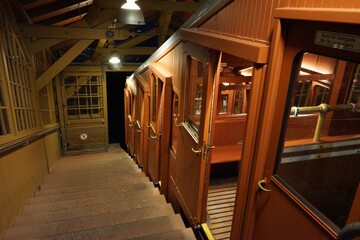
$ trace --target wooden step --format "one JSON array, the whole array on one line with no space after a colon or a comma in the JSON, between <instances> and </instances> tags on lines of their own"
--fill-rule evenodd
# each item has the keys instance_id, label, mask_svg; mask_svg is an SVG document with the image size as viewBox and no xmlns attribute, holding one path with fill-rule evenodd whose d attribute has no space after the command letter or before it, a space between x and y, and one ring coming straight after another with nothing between
<instances>
[{"instance_id":1,"label":"wooden step","mask_svg":"<svg viewBox=\"0 0 360 240\"><path fill-rule=\"evenodd\" d=\"M167 216L133 222L106 227L89 230L75 232L66 234L50 236L37 239L46 240L64 240L87 239L96 240L105 239L109 240L114 239L118 240L125 239L129 239L139 237L144 237L165 232L180 230L185 228L180 215L173 215L171 216ZM26 238L18 238L19 240L24 239L29 239L25 237Z\"/></svg>"},{"instance_id":2,"label":"wooden step","mask_svg":"<svg viewBox=\"0 0 360 240\"><path fill-rule=\"evenodd\" d=\"M136 163L134 161L127 159L118 159L114 160L110 160L94 161L89 161L77 162L79 161L70 162L70 161L66 163L62 162L59 163L54 166L53 170L59 172L70 171L74 171L84 169L93 169L97 167L106 169L107 168L112 167L116 168L127 167L136 167ZM63 160L58 160L61 161Z\"/></svg>"},{"instance_id":3,"label":"wooden step","mask_svg":"<svg viewBox=\"0 0 360 240\"><path fill-rule=\"evenodd\" d=\"M119 154L121 155L111 157L107 157L97 158L93 156L86 156L89 157L85 159L83 158L66 157L62 158L57 162L56 167L66 167L73 166L71 167L83 166L96 165L117 164L135 164L135 162L129 157L125 155Z\"/></svg>"},{"instance_id":4,"label":"wooden step","mask_svg":"<svg viewBox=\"0 0 360 240\"><path fill-rule=\"evenodd\" d=\"M142 175L141 176L132 178L130 179L125 179L128 181L119 181L115 179L117 181L113 181L102 183L98 183L96 182L88 185L80 186L73 186L61 188L51 189L43 189L43 187L40 191L36 192L36 196L42 196L60 194L75 192L92 190L93 189L101 189L114 187L115 188L124 185L137 183L144 182L150 182L149 178Z\"/></svg>"},{"instance_id":5,"label":"wooden step","mask_svg":"<svg viewBox=\"0 0 360 240\"><path fill-rule=\"evenodd\" d=\"M114 212L106 214L87 217L73 219L56 222L34 225L13 227L5 231L4 236L4 240L19 239L26 237L29 239L37 237L70 233L73 232L104 227L138 221L139 220L150 219L163 216L167 216L174 213L170 204L165 205L159 205L143 208L129 210L118 212Z\"/></svg>"},{"instance_id":6,"label":"wooden step","mask_svg":"<svg viewBox=\"0 0 360 240\"><path fill-rule=\"evenodd\" d=\"M115 172L120 172L118 171L126 172L127 170L132 171L140 171L139 167L134 165L135 166L127 166L117 167L113 166L105 167L95 166L91 168L83 167L76 169L73 168L69 169L54 169L50 175L47 176L50 177L55 176L72 177L77 177L77 176L82 174L87 175L92 175L100 173Z\"/></svg>"},{"instance_id":7,"label":"wooden step","mask_svg":"<svg viewBox=\"0 0 360 240\"><path fill-rule=\"evenodd\" d=\"M195 236L191 228L187 228L185 229L173 231L170 231L162 233L154 234L154 235L131 238L133 240L167 240L171 239L182 240L196 240Z\"/></svg>"},{"instance_id":8,"label":"wooden step","mask_svg":"<svg viewBox=\"0 0 360 240\"><path fill-rule=\"evenodd\" d=\"M119 170L103 171L99 169L98 171L94 173L90 173L82 172L80 171L75 174L77 175L61 175L51 174L46 178L44 182L45 184L49 184L59 182L81 181L87 180L91 181L103 178L106 178L114 176L120 176L124 174L129 174L133 173L133 174L137 173L141 173L141 169L129 168Z\"/></svg>"},{"instance_id":9,"label":"wooden step","mask_svg":"<svg viewBox=\"0 0 360 240\"><path fill-rule=\"evenodd\" d=\"M22 214L29 214L40 211L45 212L57 211L74 208L90 206L103 203L108 203L116 201L134 199L141 197L155 196L159 194L159 190L155 188L144 190L139 191L131 192L125 194L122 193L118 194L113 194L95 196L87 198L81 199L77 199L67 200L59 202L47 203L43 203L28 205L24 207Z\"/></svg>"},{"instance_id":10,"label":"wooden step","mask_svg":"<svg viewBox=\"0 0 360 240\"><path fill-rule=\"evenodd\" d=\"M141 190L150 189L154 188L154 187L153 183L149 182L141 182L139 183L130 184L124 185L119 185L118 187L114 188L106 188L100 189L102 188L85 191L77 192L73 192L61 194L38 196L35 197L30 200L30 204L43 203L57 202L62 201L74 199L82 199L95 196L107 194L125 194L129 192L137 191Z\"/></svg>"},{"instance_id":11,"label":"wooden step","mask_svg":"<svg viewBox=\"0 0 360 240\"><path fill-rule=\"evenodd\" d=\"M147 207L152 206L166 204L166 201L163 195L158 195L156 196L144 197L140 197L135 199L116 201L109 203L102 203L92 206L75 208L58 211L41 213L34 212L33 214L22 215L16 217L13 223L13 226L19 226L35 224L43 223L47 223L76 218L89 216L103 214L111 212L115 212Z\"/></svg>"},{"instance_id":12,"label":"wooden step","mask_svg":"<svg viewBox=\"0 0 360 240\"><path fill-rule=\"evenodd\" d=\"M144 177L145 175L144 173L140 172L128 172L120 175L104 176L92 179L75 181L68 179L64 179L57 181L59 182L55 181L50 183L45 181L45 182L41 187L41 189L50 189L61 188L77 186L82 186L86 185L103 183L116 181L121 182L131 181L132 179L141 176L139 177Z\"/></svg>"}]
</instances>

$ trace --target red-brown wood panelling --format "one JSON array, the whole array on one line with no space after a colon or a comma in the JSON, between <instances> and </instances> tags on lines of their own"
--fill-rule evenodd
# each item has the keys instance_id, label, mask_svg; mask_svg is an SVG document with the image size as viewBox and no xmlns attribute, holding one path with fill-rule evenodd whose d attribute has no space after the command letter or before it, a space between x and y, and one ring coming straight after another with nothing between
<instances>
[{"instance_id":1,"label":"red-brown wood panelling","mask_svg":"<svg viewBox=\"0 0 360 240\"><path fill-rule=\"evenodd\" d=\"M174 91L179 95L180 95L181 83L181 75L182 55L183 57L182 48L182 44L179 44L162 58L157 62L168 72L172 74L172 82Z\"/></svg>"},{"instance_id":2,"label":"red-brown wood panelling","mask_svg":"<svg viewBox=\"0 0 360 240\"><path fill-rule=\"evenodd\" d=\"M288 7L309 8L360 8L360 1L356 0L321 0L323 1L315 0L260 0L256 1L250 0L236 0L230 4L204 24L200 28L212 31L225 33L231 35L240 36L244 38L248 38L263 41L270 41L274 21L272 17L272 13L273 9L281 7L284 8Z\"/></svg>"}]
</instances>

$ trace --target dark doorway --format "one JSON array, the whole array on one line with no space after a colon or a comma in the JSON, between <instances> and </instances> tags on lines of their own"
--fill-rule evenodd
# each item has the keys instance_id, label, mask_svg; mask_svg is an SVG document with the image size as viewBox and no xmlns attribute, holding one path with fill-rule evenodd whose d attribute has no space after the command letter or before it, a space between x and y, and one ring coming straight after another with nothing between
<instances>
[{"instance_id":1,"label":"dark doorway","mask_svg":"<svg viewBox=\"0 0 360 240\"><path fill-rule=\"evenodd\" d=\"M126 149L125 139L124 118L124 89L126 81L126 77L131 75L133 72L106 72L107 86L107 94L108 116L108 124L109 142L110 144L115 143L119 143L122 148Z\"/></svg>"}]
</instances>

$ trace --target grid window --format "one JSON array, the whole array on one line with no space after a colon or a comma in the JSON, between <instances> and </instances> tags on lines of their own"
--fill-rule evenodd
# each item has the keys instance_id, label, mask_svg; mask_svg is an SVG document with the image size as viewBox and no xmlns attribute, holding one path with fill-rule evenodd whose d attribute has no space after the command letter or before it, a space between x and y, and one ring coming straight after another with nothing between
<instances>
[{"instance_id":1,"label":"grid window","mask_svg":"<svg viewBox=\"0 0 360 240\"><path fill-rule=\"evenodd\" d=\"M64 83L66 92L67 114L70 119L87 119L102 118L104 117L103 98L103 91L102 80L101 76L69 76L64 78Z\"/></svg>"},{"instance_id":2,"label":"grid window","mask_svg":"<svg viewBox=\"0 0 360 240\"><path fill-rule=\"evenodd\" d=\"M47 86L43 87L39 92L39 102L40 106L41 120L43 125L48 125L52 123L51 118L51 114L52 114L50 106L49 97L49 91L50 89L51 92L51 88L49 89L48 84Z\"/></svg>"},{"instance_id":3,"label":"grid window","mask_svg":"<svg viewBox=\"0 0 360 240\"><path fill-rule=\"evenodd\" d=\"M15 119L15 129L19 132L35 128L36 126L35 108L33 96L33 90L31 84L30 84L33 79L31 72L31 66L19 41L20 37L14 31L6 17L1 19L3 23L0 27L1 44L4 52L5 60L5 64L7 68L7 73L8 85L12 102ZM7 114L4 110L3 103L2 103L1 111L4 119L7 118ZM6 132L9 125L5 123L2 132Z\"/></svg>"},{"instance_id":4,"label":"grid window","mask_svg":"<svg viewBox=\"0 0 360 240\"><path fill-rule=\"evenodd\" d=\"M7 108L5 104L4 94L2 86L3 82L3 80L4 79L0 78L0 136L9 134L10 133L9 122L7 114Z\"/></svg>"}]
</instances>

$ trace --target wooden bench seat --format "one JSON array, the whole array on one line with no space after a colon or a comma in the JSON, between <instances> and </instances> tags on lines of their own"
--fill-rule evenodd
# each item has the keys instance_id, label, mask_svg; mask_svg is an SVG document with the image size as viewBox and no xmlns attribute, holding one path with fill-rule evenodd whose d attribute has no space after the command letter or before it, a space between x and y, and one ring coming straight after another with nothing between
<instances>
[{"instance_id":1,"label":"wooden bench seat","mask_svg":"<svg viewBox=\"0 0 360 240\"><path fill-rule=\"evenodd\" d=\"M242 149L243 144L235 144L237 145L233 145L215 146L215 147L212 151L212 153L211 164L215 164L229 162L241 161Z\"/></svg>"}]
</instances>

